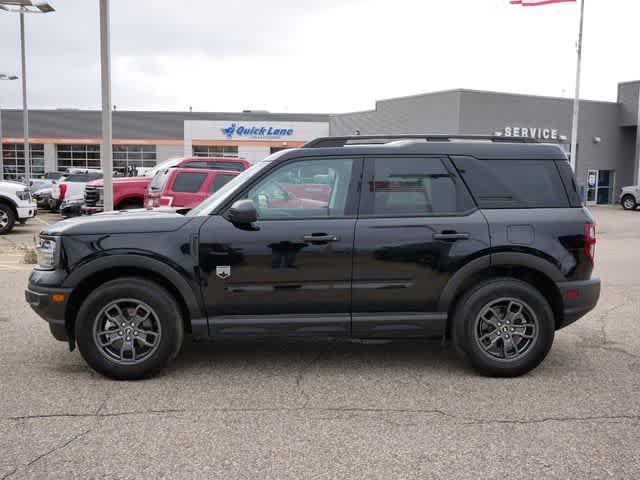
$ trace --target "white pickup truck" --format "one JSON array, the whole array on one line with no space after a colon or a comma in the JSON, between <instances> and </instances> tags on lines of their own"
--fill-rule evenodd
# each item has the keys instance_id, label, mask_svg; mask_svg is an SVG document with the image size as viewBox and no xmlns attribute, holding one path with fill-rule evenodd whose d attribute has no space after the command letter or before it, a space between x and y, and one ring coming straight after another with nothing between
<instances>
[{"instance_id":1,"label":"white pickup truck","mask_svg":"<svg viewBox=\"0 0 640 480\"><path fill-rule=\"evenodd\" d=\"M99 169L80 173L73 173L53 185L50 202L52 210L59 210L66 217L65 213L71 209L77 209L77 214L80 214L80 209L84 201L84 194L86 183L102 178L102 173Z\"/></svg>"},{"instance_id":2,"label":"white pickup truck","mask_svg":"<svg viewBox=\"0 0 640 480\"><path fill-rule=\"evenodd\" d=\"M25 223L27 219L36 215L37 209L29 190L24 184L11 181L0 181L0 235L9 233L13 228L16 221L20 223Z\"/></svg>"}]
</instances>

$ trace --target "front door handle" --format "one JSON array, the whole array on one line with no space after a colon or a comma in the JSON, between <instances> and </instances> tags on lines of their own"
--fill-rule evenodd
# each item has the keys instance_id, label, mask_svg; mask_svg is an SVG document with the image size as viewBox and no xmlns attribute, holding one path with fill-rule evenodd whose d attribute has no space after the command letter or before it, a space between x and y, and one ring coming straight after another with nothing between
<instances>
[{"instance_id":1,"label":"front door handle","mask_svg":"<svg viewBox=\"0 0 640 480\"><path fill-rule=\"evenodd\" d=\"M447 232L447 233L433 233L433 239L436 240L454 241L461 240L465 240L470 238L470 234L468 233Z\"/></svg>"},{"instance_id":2,"label":"front door handle","mask_svg":"<svg viewBox=\"0 0 640 480\"><path fill-rule=\"evenodd\" d=\"M311 243L323 243L334 242L338 240L337 236L333 234L308 234L303 236L304 242Z\"/></svg>"}]
</instances>

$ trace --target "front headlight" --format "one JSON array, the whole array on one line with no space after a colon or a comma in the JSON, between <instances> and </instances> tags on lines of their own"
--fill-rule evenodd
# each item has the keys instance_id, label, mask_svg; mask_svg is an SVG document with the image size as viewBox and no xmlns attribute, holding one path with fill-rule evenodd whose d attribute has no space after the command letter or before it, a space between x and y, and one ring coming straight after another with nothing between
<instances>
[{"instance_id":1,"label":"front headlight","mask_svg":"<svg viewBox=\"0 0 640 480\"><path fill-rule=\"evenodd\" d=\"M36 246L37 258L37 265L39 269L52 270L56 267L58 244L57 239L53 238L43 237L41 235L37 248Z\"/></svg>"},{"instance_id":2,"label":"front headlight","mask_svg":"<svg viewBox=\"0 0 640 480\"><path fill-rule=\"evenodd\" d=\"M16 195L20 200L25 201L29 201L30 199L30 194L29 190L22 190L24 191L20 191L16 192Z\"/></svg>"}]
</instances>

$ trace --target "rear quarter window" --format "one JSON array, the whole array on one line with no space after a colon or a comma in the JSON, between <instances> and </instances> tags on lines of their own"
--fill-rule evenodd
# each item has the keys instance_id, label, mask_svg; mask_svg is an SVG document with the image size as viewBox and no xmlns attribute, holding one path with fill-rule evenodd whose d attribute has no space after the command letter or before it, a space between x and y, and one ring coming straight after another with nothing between
<instances>
[{"instance_id":1,"label":"rear quarter window","mask_svg":"<svg viewBox=\"0 0 640 480\"><path fill-rule=\"evenodd\" d=\"M198 192L207 176L207 173L191 172L182 172L177 174L173 184L172 191L176 192L193 193Z\"/></svg>"},{"instance_id":2,"label":"rear quarter window","mask_svg":"<svg viewBox=\"0 0 640 480\"><path fill-rule=\"evenodd\" d=\"M565 189L555 162L550 160L480 160L470 157L454 157L452 160L471 192L480 208L492 209L505 208L509 209L526 208L565 208L570 206Z\"/></svg>"}]
</instances>

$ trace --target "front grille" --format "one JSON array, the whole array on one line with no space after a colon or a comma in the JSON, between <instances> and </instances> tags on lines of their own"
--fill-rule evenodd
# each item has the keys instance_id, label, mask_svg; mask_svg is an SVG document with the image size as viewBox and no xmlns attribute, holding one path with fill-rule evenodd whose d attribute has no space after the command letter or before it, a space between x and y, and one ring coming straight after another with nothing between
<instances>
[{"instance_id":1,"label":"front grille","mask_svg":"<svg viewBox=\"0 0 640 480\"><path fill-rule=\"evenodd\" d=\"M89 185L85 185L84 201L85 205L90 206L97 206L102 205L103 192L103 188Z\"/></svg>"}]
</instances>

